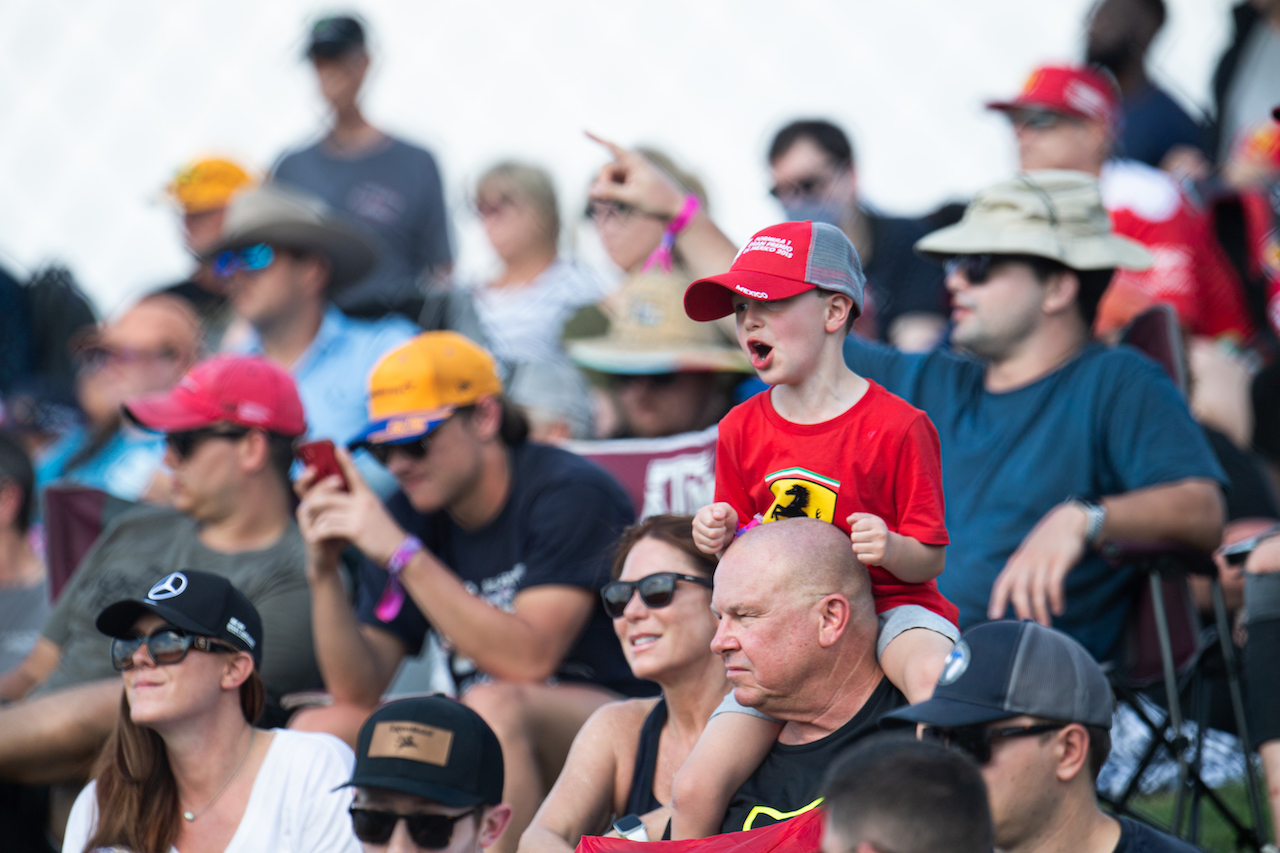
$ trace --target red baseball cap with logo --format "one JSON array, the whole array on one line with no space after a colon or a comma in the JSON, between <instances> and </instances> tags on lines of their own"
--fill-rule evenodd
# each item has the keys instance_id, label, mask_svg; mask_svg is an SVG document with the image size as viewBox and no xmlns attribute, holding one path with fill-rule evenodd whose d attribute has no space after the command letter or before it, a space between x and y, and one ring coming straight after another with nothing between
<instances>
[{"instance_id":1,"label":"red baseball cap with logo","mask_svg":"<svg viewBox=\"0 0 1280 853\"><path fill-rule=\"evenodd\" d=\"M165 432L183 432L225 422L288 436L299 436L306 432L304 409L293 379L284 369L263 357L220 355L203 361L192 367L176 386L167 392L136 398L125 403L125 411L130 417L147 429Z\"/></svg>"},{"instance_id":2,"label":"red baseball cap with logo","mask_svg":"<svg viewBox=\"0 0 1280 853\"><path fill-rule=\"evenodd\" d=\"M1101 70L1080 66L1042 66L1031 73L1017 97L1010 101L989 102L986 108L1005 112L1026 109L1045 109L1082 119L1102 121L1113 126L1120 118L1120 95L1114 79Z\"/></svg>"},{"instance_id":3,"label":"red baseball cap with logo","mask_svg":"<svg viewBox=\"0 0 1280 853\"><path fill-rule=\"evenodd\" d=\"M860 314L863 306L865 279L856 250L840 229L826 223L804 221L780 223L757 232L739 252L728 272L693 282L686 290L684 300L686 314L696 321L712 321L733 313L733 294L763 301L777 301L817 288L845 294L853 300L855 313Z\"/></svg>"}]
</instances>

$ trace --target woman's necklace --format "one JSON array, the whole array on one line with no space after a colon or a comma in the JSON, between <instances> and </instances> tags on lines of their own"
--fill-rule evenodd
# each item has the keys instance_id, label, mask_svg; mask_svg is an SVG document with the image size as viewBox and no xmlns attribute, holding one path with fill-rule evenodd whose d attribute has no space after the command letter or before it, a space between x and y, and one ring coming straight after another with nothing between
<instances>
[{"instance_id":1,"label":"woman's necklace","mask_svg":"<svg viewBox=\"0 0 1280 853\"><path fill-rule=\"evenodd\" d=\"M241 769L251 750L256 732L252 727L249 743L244 754L235 768L224 784L214 796L207 802L205 806L195 813L189 810L184 810L183 815L184 819L189 822L193 821L205 813L225 791Z\"/></svg>"}]
</instances>

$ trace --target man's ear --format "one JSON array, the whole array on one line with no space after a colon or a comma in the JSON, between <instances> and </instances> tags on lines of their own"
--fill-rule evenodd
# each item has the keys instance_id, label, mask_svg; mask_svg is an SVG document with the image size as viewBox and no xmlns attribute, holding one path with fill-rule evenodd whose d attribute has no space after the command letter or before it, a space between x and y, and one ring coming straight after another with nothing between
<instances>
[{"instance_id":1,"label":"man's ear","mask_svg":"<svg viewBox=\"0 0 1280 853\"><path fill-rule=\"evenodd\" d=\"M512 818L513 811L510 805L503 803L501 804L485 808L477 833L477 839L479 847L486 848L494 844L506 829Z\"/></svg>"},{"instance_id":2,"label":"man's ear","mask_svg":"<svg viewBox=\"0 0 1280 853\"><path fill-rule=\"evenodd\" d=\"M1042 303L1042 309L1045 314L1056 315L1072 309L1078 300L1080 285L1079 279L1074 271L1068 270L1052 275L1044 285L1045 290Z\"/></svg>"},{"instance_id":3,"label":"man's ear","mask_svg":"<svg viewBox=\"0 0 1280 853\"><path fill-rule=\"evenodd\" d=\"M12 480L0 480L0 528L9 528L14 527L21 509L22 501L22 491L20 486Z\"/></svg>"},{"instance_id":4,"label":"man's ear","mask_svg":"<svg viewBox=\"0 0 1280 853\"><path fill-rule=\"evenodd\" d=\"M851 616L851 607L849 601L842 593L832 593L820 600L816 606L819 621L818 628L818 643L824 648L828 648L835 644L843 634L849 623Z\"/></svg>"},{"instance_id":5,"label":"man's ear","mask_svg":"<svg viewBox=\"0 0 1280 853\"><path fill-rule=\"evenodd\" d=\"M494 396L485 396L476 401L471 417L472 427L478 437L482 440L491 440L499 436L503 415L503 409L504 403Z\"/></svg>"},{"instance_id":6,"label":"man's ear","mask_svg":"<svg viewBox=\"0 0 1280 853\"><path fill-rule=\"evenodd\" d=\"M247 474L268 468L271 464L269 444L267 434L259 430L253 430L239 442L239 455L242 468Z\"/></svg>"},{"instance_id":7,"label":"man's ear","mask_svg":"<svg viewBox=\"0 0 1280 853\"><path fill-rule=\"evenodd\" d=\"M1069 782L1086 769L1088 761L1089 734L1082 725L1074 723L1067 726L1056 734L1055 753L1057 761L1056 775L1062 782Z\"/></svg>"},{"instance_id":8,"label":"man's ear","mask_svg":"<svg viewBox=\"0 0 1280 853\"><path fill-rule=\"evenodd\" d=\"M317 296L322 296L327 290L332 273L332 263L328 257L321 254L309 254L300 261L298 274L301 278L302 283L308 293Z\"/></svg>"}]
</instances>

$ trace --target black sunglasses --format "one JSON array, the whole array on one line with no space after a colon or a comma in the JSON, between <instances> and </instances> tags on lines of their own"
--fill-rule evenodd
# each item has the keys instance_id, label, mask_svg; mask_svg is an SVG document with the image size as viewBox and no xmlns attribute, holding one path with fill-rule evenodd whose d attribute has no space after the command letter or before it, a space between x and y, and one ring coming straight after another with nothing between
<instances>
[{"instance_id":1,"label":"black sunglasses","mask_svg":"<svg viewBox=\"0 0 1280 853\"><path fill-rule=\"evenodd\" d=\"M139 648L145 645L152 660L158 665L169 665L181 662L192 648L205 652L239 652L236 648L207 636L190 634L173 627L161 627L144 637L125 638L113 638L111 645L112 666L118 671L129 670L135 666L134 657Z\"/></svg>"},{"instance_id":2,"label":"black sunglasses","mask_svg":"<svg viewBox=\"0 0 1280 853\"><path fill-rule=\"evenodd\" d=\"M671 572L662 572L647 576L637 581L625 581L615 580L605 585L601 590L601 595L607 615L615 619L621 617L633 595L638 589L642 602L651 609L661 608L670 604L673 598L677 581L685 581L713 589L713 582L706 578Z\"/></svg>"},{"instance_id":3,"label":"black sunglasses","mask_svg":"<svg viewBox=\"0 0 1280 853\"><path fill-rule=\"evenodd\" d=\"M834 176L830 175L813 175L782 184L774 185L769 191L770 195L779 200L801 197L811 197L816 195L829 184Z\"/></svg>"},{"instance_id":4,"label":"black sunglasses","mask_svg":"<svg viewBox=\"0 0 1280 853\"><path fill-rule=\"evenodd\" d=\"M166 444L181 461L189 458L201 444L207 440L217 438L235 441L242 438L252 431L248 428L238 427L227 428L213 427L208 427L192 430L167 433L165 437Z\"/></svg>"},{"instance_id":5,"label":"black sunglasses","mask_svg":"<svg viewBox=\"0 0 1280 853\"><path fill-rule=\"evenodd\" d=\"M455 824L462 819L475 814L478 808L453 816L438 814L406 814L351 806L350 811L354 833L360 841L373 844L388 844L399 820L405 820L410 837L419 848L437 850L448 847Z\"/></svg>"},{"instance_id":6,"label":"black sunglasses","mask_svg":"<svg viewBox=\"0 0 1280 853\"><path fill-rule=\"evenodd\" d=\"M983 726L970 726L951 728L925 727L923 731L924 736L940 741L944 746L953 747L968 754L980 765L985 765L990 761L992 753L992 742L996 739L1032 736L1064 728L1067 723L1047 723L997 729L990 729Z\"/></svg>"},{"instance_id":7,"label":"black sunglasses","mask_svg":"<svg viewBox=\"0 0 1280 853\"><path fill-rule=\"evenodd\" d=\"M430 435L424 435L406 442L392 443L372 443L364 442L351 446L351 450L366 449L381 465L386 466L393 452L399 452L416 461L422 459L428 454L430 446Z\"/></svg>"},{"instance_id":8,"label":"black sunglasses","mask_svg":"<svg viewBox=\"0 0 1280 853\"><path fill-rule=\"evenodd\" d=\"M948 276L957 273L962 274L970 285L983 285L990 279L993 270L1000 265L1008 263L1021 263L1033 267L1038 277L1043 278L1064 267L1049 259L1031 255L982 253L957 255L953 256L946 261L944 273Z\"/></svg>"}]
</instances>

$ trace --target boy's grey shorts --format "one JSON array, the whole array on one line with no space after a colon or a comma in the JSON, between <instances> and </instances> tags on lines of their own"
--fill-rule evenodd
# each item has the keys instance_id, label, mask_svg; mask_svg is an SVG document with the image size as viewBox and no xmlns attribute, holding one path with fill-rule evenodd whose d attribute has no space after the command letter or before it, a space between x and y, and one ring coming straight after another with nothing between
<instances>
[{"instance_id":1,"label":"boy's grey shorts","mask_svg":"<svg viewBox=\"0 0 1280 853\"><path fill-rule=\"evenodd\" d=\"M884 650L891 641L906 630L917 628L926 628L947 637L954 643L960 636L958 628L945 618L919 605L900 605L878 614L879 630L877 642L877 660L882 657ZM711 717L728 712L743 713L773 722L781 722L755 709L740 705L731 689L713 713Z\"/></svg>"}]
</instances>

